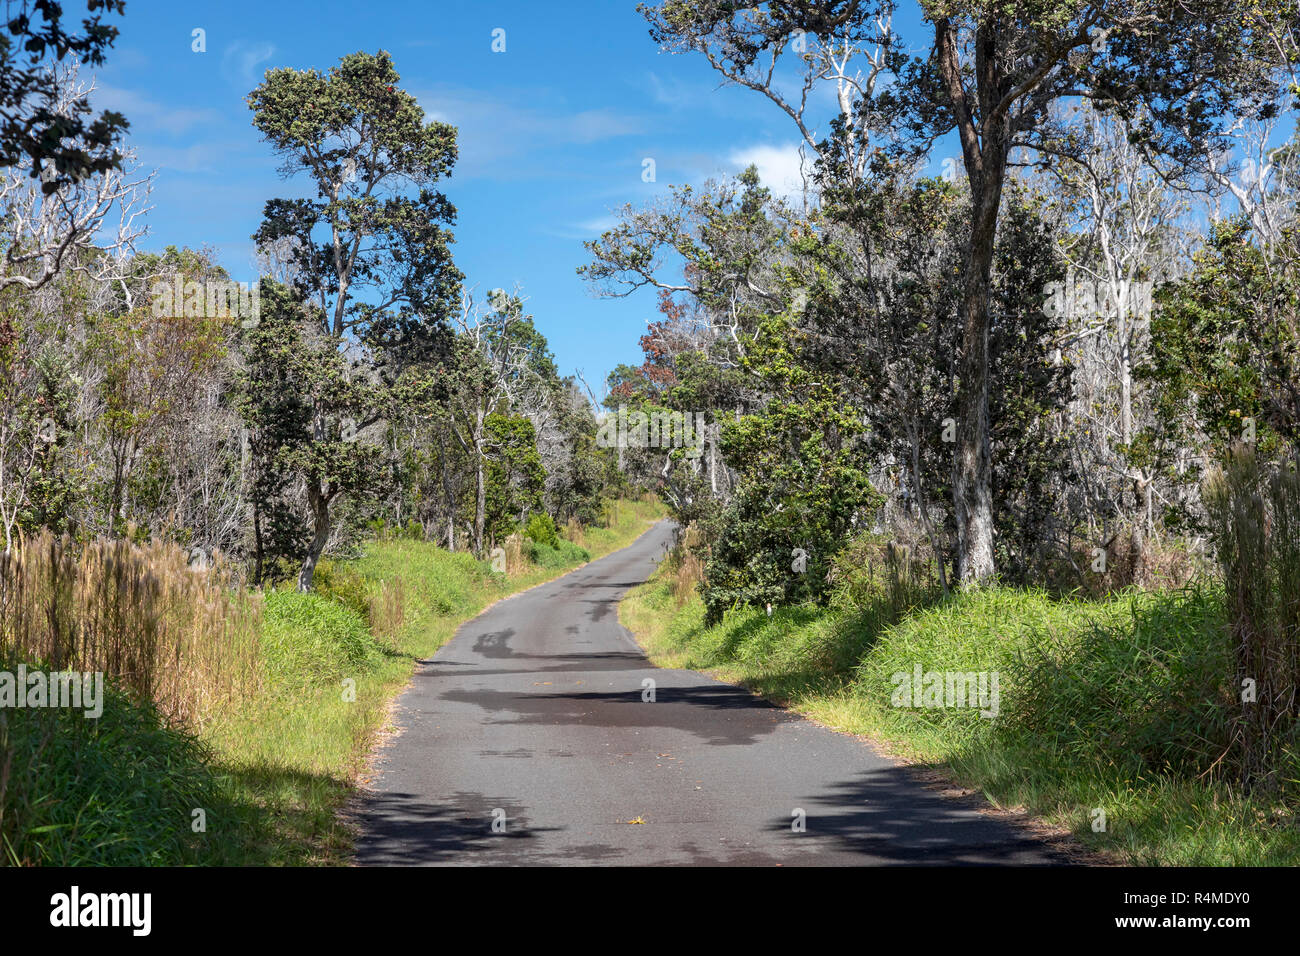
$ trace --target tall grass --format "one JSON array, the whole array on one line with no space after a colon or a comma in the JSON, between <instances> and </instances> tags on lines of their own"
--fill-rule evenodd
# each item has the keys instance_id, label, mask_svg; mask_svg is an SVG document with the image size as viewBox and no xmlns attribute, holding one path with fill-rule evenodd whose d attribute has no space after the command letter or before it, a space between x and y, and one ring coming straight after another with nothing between
<instances>
[{"instance_id":1,"label":"tall grass","mask_svg":"<svg viewBox=\"0 0 1300 956\"><path fill-rule=\"evenodd\" d=\"M1300 678L1300 468L1294 458L1273 466L1259 462L1252 447L1235 448L1226 467L1212 472L1206 483L1206 502L1226 589L1239 700L1236 733L1242 783L1250 787L1276 787L1279 757L1295 740L1300 704L1297 689Z\"/></svg>"},{"instance_id":2,"label":"tall grass","mask_svg":"<svg viewBox=\"0 0 1300 956\"><path fill-rule=\"evenodd\" d=\"M852 540L835 558L830 577L833 588L834 601L837 606L856 609L869 608L885 624L896 622L913 610L932 605L942 598L944 591L935 556L924 540L902 541L867 535Z\"/></svg>"},{"instance_id":3,"label":"tall grass","mask_svg":"<svg viewBox=\"0 0 1300 956\"><path fill-rule=\"evenodd\" d=\"M236 585L227 567L191 571L186 553L173 545L102 541L81 546L44 532L0 560L0 670L22 663L33 669L102 673L105 679L101 716L87 720L81 710L50 707L0 712L0 859L9 864L114 865L196 862L209 857L210 846L193 826L195 810L229 824L234 811L226 804L198 733L221 710L255 695L259 682L258 651L259 603Z\"/></svg>"},{"instance_id":4,"label":"tall grass","mask_svg":"<svg viewBox=\"0 0 1300 956\"><path fill-rule=\"evenodd\" d=\"M704 626L704 607L697 595L679 605L675 571L666 566L624 600L619 614L658 665L702 669L743 684L837 729L871 736L912 760L939 766L962 784L980 788L997 803L1025 808L1073 831L1091 845L1116 851L1132 863L1192 865L1295 865L1300 859L1297 794L1294 785L1266 793L1241 791L1228 757L1238 706L1225 595L1213 581L1165 592L1128 592L1102 600L1060 599L1045 592L992 587L896 614L908 601L887 572L828 607L734 609L717 626ZM894 675L919 666L926 672L1000 674L1000 713L988 720L977 707L894 707ZM1272 757L1279 777L1300 782L1300 748L1286 741ZM1092 830L1095 809L1103 808L1109 824L1103 833Z\"/></svg>"},{"instance_id":5,"label":"tall grass","mask_svg":"<svg viewBox=\"0 0 1300 956\"><path fill-rule=\"evenodd\" d=\"M98 721L70 709L0 710L0 862L17 864L338 863L346 861L352 835L336 812L350 794L393 696L405 685L414 666L451 638L460 624L496 599L549 579L592 555L566 539L531 561L520 538L515 563L504 575L466 553L452 553L405 533L385 536L357 560L320 562L314 592L246 592L222 562L208 570L191 570L185 552L171 545L104 541L82 546L43 533L0 562L0 671L15 662L52 669L104 672L107 701ZM582 530L591 552L600 555L629 543L664 511L654 499L609 508L610 525ZM191 829L195 810L207 812L208 831Z\"/></svg>"},{"instance_id":6,"label":"tall grass","mask_svg":"<svg viewBox=\"0 0 1300 956\"><path fill-rule=\"evenodd\" d=\"M207 570L193 570L183 549L163 542L142 545L124 540L98 541L80 546L45 531L7 556L0 556L0 656L55 670L99 672L128 692L136 703L153 705L166 718L198 728L212 711L226 702L256 692L258 677L259 602L235 584L229 568L219 562Z\"/></svg>"}]
</instances>

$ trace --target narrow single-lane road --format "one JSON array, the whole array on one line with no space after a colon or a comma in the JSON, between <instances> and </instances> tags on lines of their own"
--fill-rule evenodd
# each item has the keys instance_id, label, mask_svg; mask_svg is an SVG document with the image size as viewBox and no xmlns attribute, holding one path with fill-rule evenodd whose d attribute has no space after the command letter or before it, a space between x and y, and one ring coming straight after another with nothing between
<instances>
[{"instance_id":1,"label":"narrow single-lane road","mask_svg":"<svg viewBox=\"0 0 1300 956\"><path fill-rule=\"evenodd\" d=\"M736 864L740 865L1045 864L1065 861L1004 820L935 794L865 744L758 700L746 691L692 672L654 668L618 621L617 605L624 592L647 577L671 541L671 525L663 521L629 547L556 580L498 603L462 627L455 638L424 663L397 703L401 732L381 756L372 791L364 801L357 859L363 865L529 864ZM805 831L791 828L801 810Z\"/></svg>"}]
</instances>

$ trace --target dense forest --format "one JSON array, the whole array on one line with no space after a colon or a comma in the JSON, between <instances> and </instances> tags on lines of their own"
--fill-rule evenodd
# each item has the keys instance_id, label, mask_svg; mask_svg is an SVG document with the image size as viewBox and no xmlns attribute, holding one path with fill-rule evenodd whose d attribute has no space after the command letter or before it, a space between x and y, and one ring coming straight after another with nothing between
<instances>
[{"instance_id":1,"label":"dense forest","mask_svg":"<svg viewBox=\"0 0 1300 956\"><path fill-rule=\"evenodd\" d=\"M771 4L750 11L710 0L640 7L663 50L705 58L720 77L764 97L794 123L807 163L803 197L775 196L752 168L733 178L675 189L647 207L627 206L579 270L603 295L657 291L660 315L642 339L643 360L612 373L606 407L651 425L666 413L705 418L703 449L632 428L622 466L642 482L657 482L688 538L709 625L734 608L822 604L864 562L907 584L909 607L995 584L1098 597L1131 589L1175 589L1205 574L1226 574L1242 723L1234 747L1245 779L1270 778L1299 712L1300 528L1300 127L1296 127L1300 28L1292 5L1035 5L924 5L931 34L919 54L894 31L889 3ZM838 106L829 135L818 138L811 104L829 87Z\"/></svg>"}]
</instances>

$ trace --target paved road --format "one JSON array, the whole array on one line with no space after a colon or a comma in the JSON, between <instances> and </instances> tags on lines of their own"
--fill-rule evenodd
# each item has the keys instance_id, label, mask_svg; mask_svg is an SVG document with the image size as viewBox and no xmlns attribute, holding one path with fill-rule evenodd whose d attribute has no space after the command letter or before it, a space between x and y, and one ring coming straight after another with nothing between
<instances>
[{"instance_id":1,"label":"paved road","mask_svg":"<svg viewBox=\"0 0 1300 956\"><path fill-rule=\"evenodd\" d=\"M397 704L401 733L381 756L373 792L365 802L357 861L363 865L504 864L737 864L741 865L1034 864L1060 862L1047 849L1000 820L933 793L866 745L757 700L746 691L692 672L653 668L617 619L617 604L626 590L644 580L665 551L672 533L665 521L629 547L548 584L500 602L462 627L456 637L421 666ZM792 831L796 807L806 814L806 832ZM655 702L643 701L645 679L654 680ZM504 817L504 833L493 833L493 821Z\"/></svg>"}]
</instances>

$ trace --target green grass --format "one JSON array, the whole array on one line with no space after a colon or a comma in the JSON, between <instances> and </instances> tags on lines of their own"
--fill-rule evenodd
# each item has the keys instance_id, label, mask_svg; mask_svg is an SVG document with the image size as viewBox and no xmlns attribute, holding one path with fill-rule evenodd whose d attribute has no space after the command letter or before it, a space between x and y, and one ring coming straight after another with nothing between
<instances>
[{"instance_id":1,"label":"green grass","mask_svg":"<svg viewBox=\"0 0 1300 956\"><path fill-rule=\"evenodd\" d=\"M101 717L88 720L79 709L0 712L0 753L8 763L0 846L3 862L12 865L130 866L191 864L211 857L212 846L197 829L238 818L251 838L258 822L232 805L208 763L212 755L198 738L167 726L151 708L137 706L118 690L106 686Z\"/></svg>"},{"instance_id":2,"label":"green grass","mask_svg":"<svg viewBox=\"0 0 1300 956\"><path fill-rule=\"evenodd\" d=\"M530 560L535 564L544 568L563 568L583 563L590 560L590 553L585 549L574 543L567 541L560 541L556 547L537 542L532 542L529 551Z\"/></svg>"},{"instance_id":3,"label":"green grass","mask_svg":"<svg viewBox=\"0 0 1300 956\"><path fill-rule=\"evenodd\" d=\"M1294 865L1300 862L1296 791L1299 763L1294 747L1276 757L1287 785L1270 798L1245 796L1233 786L1220 758L1230 745L1231 663L1221 592L1204 585L1173 592L1129 594L1102 601L1056 600L1043 593L999 588L964 594L891 623L873 602L858 607L794 608L731 611L718 626L705 628L698 596L679 606L673 595L671 568L666 566L624 600L619 614L658 665L702 670L742 684L838 730L871 736L905 759L939 768L961 784L979 789L996 805L1023 808L1075 833L1083 844L1126 862L1151 865ZM894 674L911 673L918 663L924 671L999 673L1000 713L991 721L972 708L893 707ZM1106 830L1093 832L1094 810L1105 811Z\"/></svg>"}]
</instances>

